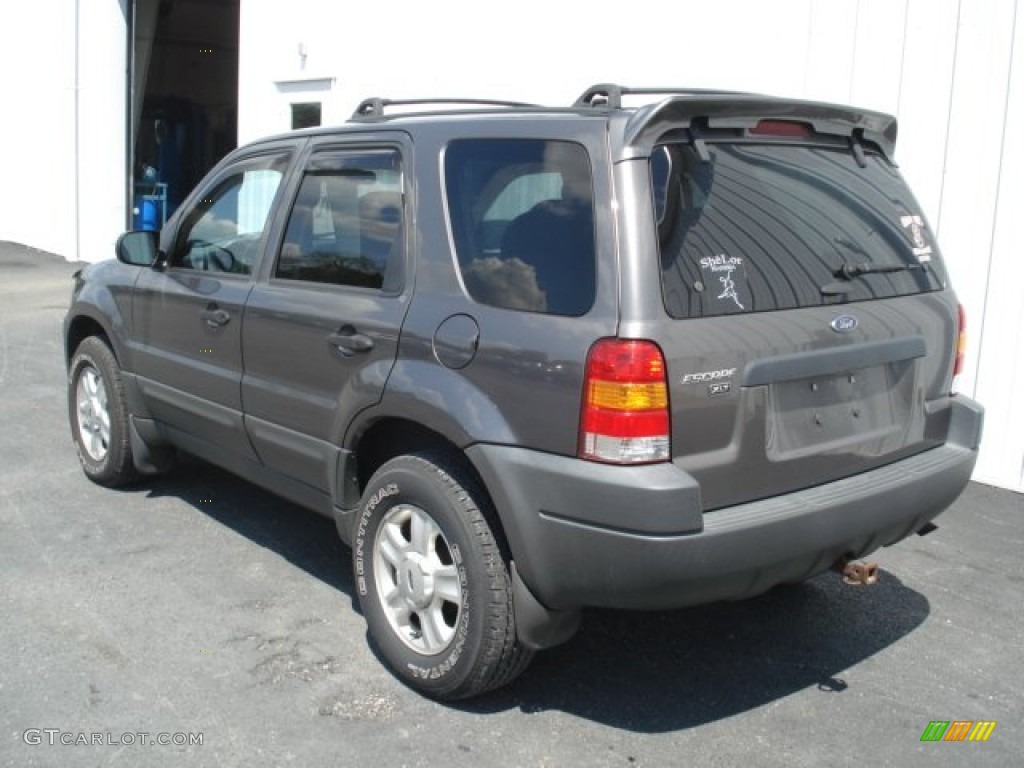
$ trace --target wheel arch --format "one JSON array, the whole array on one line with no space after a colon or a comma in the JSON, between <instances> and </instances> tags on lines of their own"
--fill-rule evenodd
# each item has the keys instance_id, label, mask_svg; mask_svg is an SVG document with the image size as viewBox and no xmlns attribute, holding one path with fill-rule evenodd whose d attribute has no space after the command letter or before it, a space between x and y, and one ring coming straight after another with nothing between
<instances>
[{"instance_id":1,"label":"wheel arch","mask_svg":"<svg viewBox=\"0 0 1024 768\"><path fill-rule=\"evenodd\" d=\"M360 494L380 466L397 456L415 452L438 451L457 456L467 465L472 466L460 448L451 440L441 433L412 420L392 416L380 419L368 425L351 448L357 457L352 467Z\"/></svg>"},{"instance_id":2,"label":"wheel arch","mask_svg":"<svg viewBox=\"0 0 1024 768\"><path fill-rule=\"evenodd\" d=\"M94 336L101 337L110 349L119 366L123 366L123 356L113 336L103 322L91 314L79 313L69 318L65 333L65 366L69 368L73 357L77 349L85 339Z\"/></svg>"},{"instance_id":3,"label":"wheel arch","mask_svg":"<svg viewBox=\"0 0 1024 768\"><path fill-rule=\"evenodd\" d=\"M336 521L341 538L348 544L353 540L353 525L363 491L375 472L388 461L398 456L415 453L439 453L458 464L459 469L470 477L485 497L485 506L489 508L485 513L494 527L501 546L510 555L504 523L497 511L494 501L481 475L462 447L443 433L414 420L399 415L388 415L363 424L350 441L347 450L342 451L336 495Z\"/></svg>"},{"instance_id":4,"label":"wheel arch","mask_svg":"<svg viewBox=\"0 0 1024 768\"><path fill-rule=\"evenodd\" d=\"M384 396L378 404L357 414L339 431L338 442L341 452L334 492L336 506L347 511L355 508L368 480L383 463L398 455L425 450L442 450L458 457L486 492L486 487L464 450L475 443L518 444L514 431L492 401L464 377L453 371L419 361L398 361L391 371Z\"/></svg>"}]
</instances>

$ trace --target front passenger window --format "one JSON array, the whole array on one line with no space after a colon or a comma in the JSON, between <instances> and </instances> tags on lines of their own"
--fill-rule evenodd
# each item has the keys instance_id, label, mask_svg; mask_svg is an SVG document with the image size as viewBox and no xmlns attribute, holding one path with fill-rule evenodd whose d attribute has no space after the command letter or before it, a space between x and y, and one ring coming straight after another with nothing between
<instances>
[{"instance_id":1,"label":"front passenger window","mask_svg":"<svg viewBox=\"0 0 1024 768\"><path fill-rule=\"evenodd\" d=\"M171 259L171 266L204 271L247 275L251 273L259 256L261 242L275 196L287 165L287 156L270 156L244 161L238 169L223 179L199 200L184 219Z\"/></svg>"}]
</instances>

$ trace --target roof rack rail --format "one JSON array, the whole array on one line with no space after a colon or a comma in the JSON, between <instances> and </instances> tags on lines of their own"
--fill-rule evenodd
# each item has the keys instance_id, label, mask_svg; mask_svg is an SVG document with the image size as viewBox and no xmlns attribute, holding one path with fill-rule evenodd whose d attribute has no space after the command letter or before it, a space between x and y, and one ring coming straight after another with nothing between
<instances>
[{"instance_id":1,"label":"roof rack rail","mask_svg":"<svg viewBox=\"0 0 1024 768\"><path fill-rule=\"evenodd\" d=\"M507 107L512 108L524 108L537 107L538 105L530 103L502 100L463 98L442 98L403 99L397 100L374 97L362 100L353 113L351 118L384 117L384 107L397 106L410 106L440 104Z\"/></svg>"},{"instance_id":2,"label":"roof rack rail","mask_svg":"<svg viewBox=\"0 0 1024 768\"><path fill-rule=\"evenodd\" d=\"M730 95L740 95L740 92L693 88L663 87L631 87L607 83L590 86L574 103L572 107L586 107L616 109L620 109L622 105L622 96L627 95L709 95L713 94Z\"/></svg>"}]
</instances>

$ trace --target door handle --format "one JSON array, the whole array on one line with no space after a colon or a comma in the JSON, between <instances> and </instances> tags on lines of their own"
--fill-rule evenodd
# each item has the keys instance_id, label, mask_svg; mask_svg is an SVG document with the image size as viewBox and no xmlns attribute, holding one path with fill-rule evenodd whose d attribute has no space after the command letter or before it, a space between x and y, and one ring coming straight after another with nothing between
<instances>
[{"instance_id":1,"label":"door handle","mask_svg":"<svg viewBox=\"0 0 1024 768\"><path fill-rule=\"evenodd\" d=\"M366 352L372 349L374 345L373 339L364 334L356 332L355 328L350 325L345 325L337 332L332 334L327 338L329 345L335 348L345 356L349 356L356 352Z\"/></svg>"},{"instance_id":2,"label":"door handle","mask_svg":"<svg viewBox=\"0 0 1024 768\"><path fill-rule=\"evenodd\" d=\"M230 321L231 317L230 313L213 305L201 312L201 316L207 325L211 327L221 327L225 325Z\"/></svg>"}]
</instances>

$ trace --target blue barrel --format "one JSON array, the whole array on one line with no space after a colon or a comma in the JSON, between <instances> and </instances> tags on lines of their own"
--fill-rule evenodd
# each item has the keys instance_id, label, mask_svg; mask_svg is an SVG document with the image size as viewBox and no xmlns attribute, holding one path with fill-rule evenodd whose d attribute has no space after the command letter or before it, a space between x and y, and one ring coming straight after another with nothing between
<instances>
[{"instance_id":1,"label":"blue barrel","mask_svg":"<svg viewBox=\"0 0 1024 768\"><path fill-rule=\"evenodd\" d=\"M159 200L154 196L143 195L137 197L134 212L133 229L137 230L156 231L160 230L159 212Z\"/></svg>"}]
</instances>

